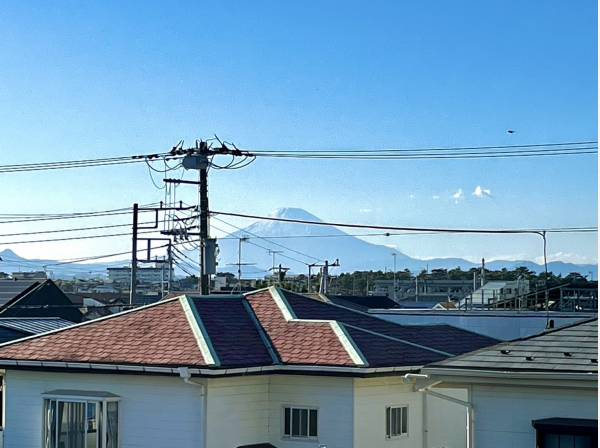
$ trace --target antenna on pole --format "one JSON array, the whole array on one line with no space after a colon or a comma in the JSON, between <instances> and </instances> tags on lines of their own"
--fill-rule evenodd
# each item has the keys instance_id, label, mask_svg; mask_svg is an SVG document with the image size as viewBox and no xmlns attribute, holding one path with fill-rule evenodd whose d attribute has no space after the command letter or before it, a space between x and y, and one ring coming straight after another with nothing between
<instances>
[{"instance_id":1,"label":"antenna on pole","mask_svg":"<svg viewBox=\"0 0 600 448\"><path fill-rule=\"evenodd\" d=\"M287 267L282 267L281 263L276 268L272 268L268 270L272 271L273 278L275 278L275 272L277 272L277 282L281 285L283 282L285 278L286 273L291 269Z\"/></svg>"}]
</instances>

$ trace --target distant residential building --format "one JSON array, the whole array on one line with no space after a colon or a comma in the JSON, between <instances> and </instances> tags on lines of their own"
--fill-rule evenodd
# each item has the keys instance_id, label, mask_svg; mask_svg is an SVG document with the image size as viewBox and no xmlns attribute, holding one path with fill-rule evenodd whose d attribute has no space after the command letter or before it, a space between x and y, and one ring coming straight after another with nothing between
<instances>
[{"instance_id":1,"label":"distant residential building","mask_svg":"<svg viewBox=\"0 0 600 448\"><path fill-rule=\"evenodd\" d=\"M512 281L490 281L488 282L460 300L459 308L485 308L494 307L497 303L517 300L530 292L529 281L521 279Z\"/></svg>"},{"instance_id":2,"label":"distant residential building","mask_svg":"<svg viewBox=\"0 0 600 448\"><path fill-rule=\"evenodd\" d=\"M139 267L137 270L137 281L138 285L160 285L160 284L168 281L169 275L169 271L166 265L155 267ZM117 285L124 285L129 286L131 281L131 267L118 267L116 268L107 268L108 276L110 281ZM171 278L174 278L172 271L171 273Z\"/></svg>"},{"instance_id":3,"label":"distant residential building","mask_svg":"<svg viewBox=\"0 0 600 448\"><path fill-rule=\"evenodd\" d=\"M48 278L46 272L42 271L29 271L27 272L13 272L11 275L12 278L16 280L44 280Z\"/></svg>"},{"instance_id":4,"label":"distant residential building","mask_svg":"<svg viewBox=\"0 0 600 448\"><path fill-rule=\"evenodd\" d=\"M394 294L394 280L374 280L373 295L384 295L390 298L396 298L396 300L401 300L413 297L422 297L427 296L427 300L438 300L442 301L455 300L462 298L473 291L473 282L469 280L435 279L421 278L416 279L400 279L396 280L396 293Z\"/></svg>"}]
</instances>

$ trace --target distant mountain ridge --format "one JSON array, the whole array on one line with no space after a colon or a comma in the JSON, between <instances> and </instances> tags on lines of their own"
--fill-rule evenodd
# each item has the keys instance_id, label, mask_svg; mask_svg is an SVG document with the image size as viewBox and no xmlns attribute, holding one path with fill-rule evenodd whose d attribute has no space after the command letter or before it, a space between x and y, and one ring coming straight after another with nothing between
<instances>
[{"instance_id":1,"label":"distant mountain ridge","mask_svg":"<svg viewBox=\"0 0 600 448\"><path fill-rule=\"evenodd\" d=\"M242 262L253 264L241 267L245 277L259 278L267 275L275 258L275 265L281 264L289 268L291 273L308 273L307 264L320 264L326 259L332 262L339 257L341 267L332 272L349 272L365 270L380 270L381 266L390 265L392 253L396 254L397 269L418 272L426 268L430 270L438 268L451 269L459 267L464 271L480 265L460 258L443 258L423 259L413 258L393 248L383 245L373 244L351 235L333 226L304 224L275 221L259 221L226 236L233 238L219 240L220 255L219 260L219 271L237 273L239 238L252 237L242 243ZM10 249L0 250L0 272L9 272L41 270L47 265L47 271L52 274L52 278L66 279L105 276L107 267L126 266L130 263L126 260L104 263L77 263L52 266L57 261L41 259L28 259L21 257ZM597 279L597 266L592 264L576 264L559 261L548 262L548 270L556 274L567 275L574 271L586 276L590 271ZM536 272L543 272L543 266L528 260L513 261L505 260L488 261L486 265L490 270L511 269L522 266ZM316 222L324 222L319 218L303 209L287 207L276 210L271 216L280 218ZM319 267L314 267L313 272L317 271ZM269 253L269 249L277 253ZM176 270L176 274L184 274Z\"/></svg>"},{"instance_id":2,"label":"distant mountain ridge","mask_svg":"<svg viewBox=\"0 0 600 448\"><path fill-rule=\"evenodd\" d=\"M65 264L54 266L57 261L49 259L28 259L20 256L10 249L5 249L0 252L0 272L11 273L15 272L38 271L46 271L50 278L66 280L76 278L83 279L101 277L106 277L108 267L128 265L128 261L120 261L105 263L79 263Z\"/></svg>"},{"instance_id":3,"label":"distant mountain ridge","mask_svg":"<svg viewBox=\"0 0 600 448\"><path fill-rule=\"evenodd\" d=\"M253 262L255 266L245 267L241 270L247 275L264 273L273 263L273 257L265 248L283 252L275 255L276 265L280 263L295 273L308 273L306 265L327 259L332 262L338 257L341 265L338 272L350 272L364 270L378 270L385 265L389 265L392 253L396 254L397 270L408 269L415 272L425 269L443 268L448 269L459 267L466 270L480 265L461 258L443 258L423 259L413 258L397 250L384 245L374 244L353 236L333 226L304 224L275 221L258 221L241 230L230 234L233 239L219 241L221 256L219 265L223 271L235 272L238 268L230 265L237 263L238 251L238 239L245 236L251 237L258 235L266 239L252 238L242 245L242 262ZM548 262L548 269L556 274L567 275L571 272L579 272L585 275L591 271L597 279L597 266L590 264L576 264L559 261ZM279 208L270 215L279 218L317 222L324 222L319 218L302 208ZM536 272L543 272L543 266L531 261L525 260L519 261L498 260L485 263L489 269L496 270L524 266ZM282 236L298 236L298 238L277 239ZM293 250L291 251L276 245L280 244Z\"/></svg>"}]
</instances>

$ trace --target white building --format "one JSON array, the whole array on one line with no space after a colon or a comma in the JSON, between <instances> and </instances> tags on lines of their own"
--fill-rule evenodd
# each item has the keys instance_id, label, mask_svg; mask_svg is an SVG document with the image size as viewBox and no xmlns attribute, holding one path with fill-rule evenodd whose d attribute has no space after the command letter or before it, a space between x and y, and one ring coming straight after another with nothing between
<instances>
[{"instance_id":1,"label":"white building","mask_svg":"<svg viewBox=\"0 0 600 448\"><path fill-rule=\"evenodd\" d=\"M446 326L403 327L362 313L270 287L244 296L178 297L72 327L0 346L0 368L4 369L4 446L9 447L175 447L220 448L269 443L278 448L306 447L349 448L441 447L464 447L466 442L466 410L456 410L452 400L466 400L466 393L459 388L447 391L447 397L429 396L415 389L415 372L428 363L490 345L494 340Z\"/></svg>"},{"instance_id":2,"label":"white building","mask_svg":"<svg viewBox=\"0 0 600 448\"><path fill-rule=\"evenodd\" d=\"M470 445L479 448L495 448L501 446L551 448L591 448L597 446L598 371L597 318L581 323L546 332L540 335L490 347L433 364L422 370L430 378L420 387L433 396L446 387L454 388L461 387L468 393L468 399L456 402L456 409L469 409L469 433Z\"/></svg>"},{"instance_id":3,"label":"white building","mask_svg":"<svg viewBox=\"0 0 600 448\"><path fill-rule=\"evenodd\" d=\"M137 270L137 281L138 285L159 285L168 281L169 275L169 270L167 265L163 265L156 267L139 267ZM118 285L125 285L129 287L131 280L131 267L119 267L117 268L107 268L109 280Z\"/></svg>"},{"instance_id":4,"label":"white building","mask_svg":"<svg viewBox=\"0 0 600 448\"><path fill-rule=\"evenodd\" d=\"M520 279L512 281L489 281L459 301L459 307L466 309L476 308L480 309L492 306L497 302L514 300L515 308L519 307L518 300L529 293L529 281Z\"/></svg>"}]
</instances>

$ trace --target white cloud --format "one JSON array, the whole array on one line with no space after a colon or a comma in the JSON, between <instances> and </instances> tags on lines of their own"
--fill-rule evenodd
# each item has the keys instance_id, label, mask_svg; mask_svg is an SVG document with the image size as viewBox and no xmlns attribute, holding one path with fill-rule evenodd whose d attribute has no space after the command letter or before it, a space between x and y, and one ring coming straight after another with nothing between
<instances>
[{"instance_id":1,"label":"white cloud","mask_svg":"<svg viewBox=\"0 0 600 448\"><path fill-rule=\"evenodd\" d=\"M436 200L440 199L440 196L438 195L434 195L433 194L432 199Z\"/></svg>"},{"instance_id":2,"label":"white cloud","mask_svg":"<svg viewBox=\"0 0 600 448\"><path fill-rule=\"evenodd\" d=\"M559 251L559 252L548 254L547 259L548 262L556 261L560 261L569 263L580 264L596 264L597 260L590 257L568 252ZM543 256L535 257L535 262L542 265L544 261Z\"/></svg>"},{"instance_id":3,"label":"white cloud","mask_svg":"<svg viewBox=\"0 0 600 448\"><path fill-rule=\"evenodd\" d=\"M478 185L475 189L472 194L473 195L479 198L490 197L492 196L491 191L490 189L485 189Z\"/></svg>"},{"instance_id":4,"label":"white cloud","mask_svg":"<svg viewBox=\"0 0 600 448\"><path fill-rule=\"evenodd\" d=\"M373 209L367 208L361 208L360 210L359 208L359 213L363 213L367 214L368 213L372 213L373 211Z\"/></svg>"},{"instance_id":5,"label":"white cloud","mask_svg":"<svg viewBox=\"0 0 600 448\"><path fill-rule=\"evenodd\" d=\"M409 194L409 199L413 200L414 199L417 197L413 194Z\"/></svg>"},{"instance_id":6,"label":"white cloud","mask_svg":"<svg viewBox=\"0 0 600 448\"><path fill-rule=\"evenodd\" d=\"M462 200L464 199L464 193L461 187L456 192L452 194L452 198L453 198L455 203L457 203Z\"/></svg>"}]
</instances>

